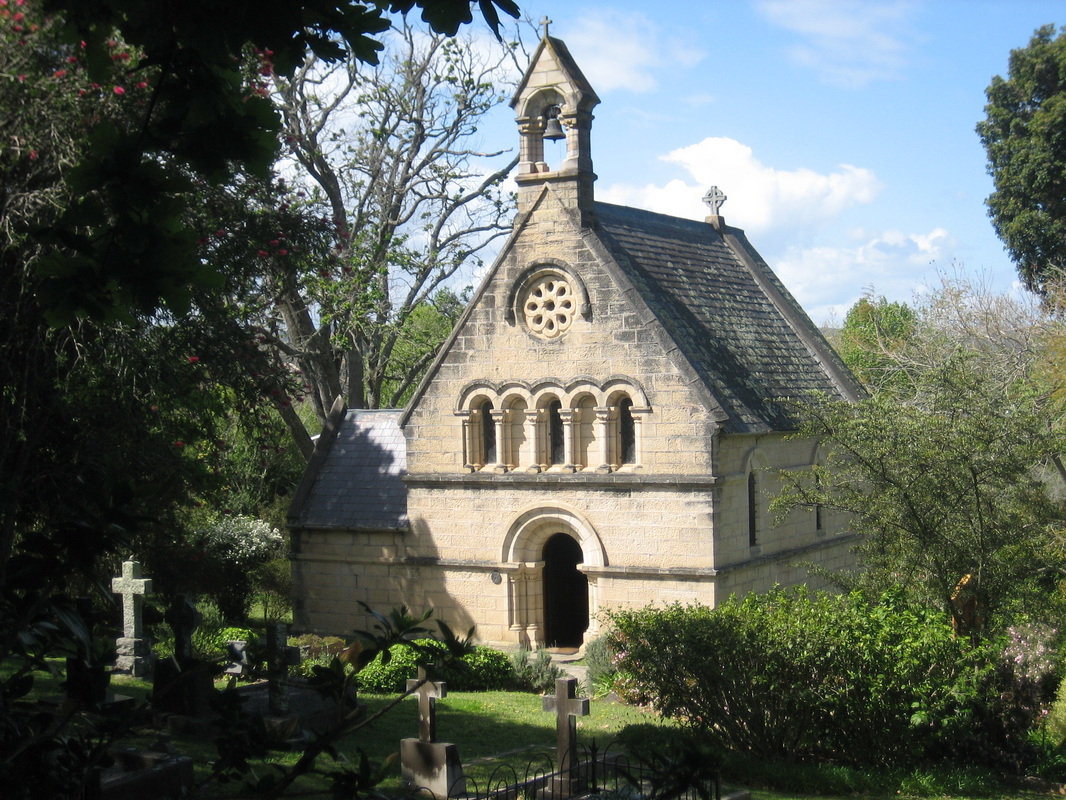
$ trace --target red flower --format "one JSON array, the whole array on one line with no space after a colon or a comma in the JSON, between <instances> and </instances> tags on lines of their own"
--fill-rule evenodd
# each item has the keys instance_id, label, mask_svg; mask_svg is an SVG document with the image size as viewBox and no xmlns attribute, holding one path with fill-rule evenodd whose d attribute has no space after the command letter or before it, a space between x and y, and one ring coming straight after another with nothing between
<instances>
[{"instance_id":1,"label":"red flower","mask_svg":"<svg viewBox=\"0 0 1066 800\"><path fill-rule=\"evenodd\" d=\"M143 89L147 88L148 84L146 81L141 81L137 83L136 87L139 89Z\"/></svg>"},{"instance_id":2,"label":"red flower","mask_svg":"<svg viewBox=\"0 0 1066 800\"><path fill-rule=\"evenodd\" d=\"M56 78L60 78L65 77L67 73L66 70L59 69L61 70L55 70L54 75Z\"/></svg>"},{"instance_id":3,"label":"red flower","mask_svg":"<svg viewBox=\"0 0 1066 800\"><path fill-rule=\"evenodd\" d=\"M191 363L198 363L200 359L199 358L198 356L189 356L188 358L188 362Z\"/></svg>"},{"instance_id":4,"label":"red flower","mask_svg":"<svg viewBox=\"0 0 1066 800\"><path fill-rule=\"evenodd\" d=\"M29 156L30 161L34 161L38 160L38 153L35 149L30 151Z\"/></svg>"},{"instance_id":5,"label":"red flower","mask_svg":"<svg viewBox=\"0 0 1066 800\"><path fill-rule=\"evenodd\" d=\"M270 256L268 252L264 250L258 250L258 255L261 257L265 257Z\"/></svg>"},{"instance_id":6,"label":"red flower","mask_svg":"<svg viewBox=\"0 0 1066 800\"><path fill-rule=\"evenodd\" d=\"M113 92L117 95L122 95L125 93L125 89L123 87L119 86L115 86L113 90Z\"/></svg>"},{"instance_id":7,"label":"red flower","mask_svg":"<svg viewBox=\"0 0 1066 800\"><path fill-rule=\"evenodd\" d=\"M173 447L180 448L184 447L185 443L180 440L178 440L173 443Z\"/></svg>"},{"instance_id":8,"label":"red flower","mask_svg":"<svg viewBox=\"0 0 1066 800\"><path fill-rule=\"evenodd\" d=\"M288 254L288 250L283 248L277 251L277 255L284 256Z\"/></svg>"}]
</instances>

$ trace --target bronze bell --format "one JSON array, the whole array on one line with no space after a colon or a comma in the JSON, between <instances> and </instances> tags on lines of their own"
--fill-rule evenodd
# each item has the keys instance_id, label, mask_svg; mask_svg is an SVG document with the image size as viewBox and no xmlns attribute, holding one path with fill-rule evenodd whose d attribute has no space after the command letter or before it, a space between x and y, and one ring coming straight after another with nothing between
<instances>
[{"instance_id":1,"label":"bronze bell","mask_svg":"<svg viewBox=\"0 0 1066 800\"><path fill-rule=\"evenodd\" d=\"M558 118L560 110L558 106L552 106L547 109L546 115L547 117L543 138L549 140L555 141L565 139L566 135Z\"/></svg>"}]
</instances>

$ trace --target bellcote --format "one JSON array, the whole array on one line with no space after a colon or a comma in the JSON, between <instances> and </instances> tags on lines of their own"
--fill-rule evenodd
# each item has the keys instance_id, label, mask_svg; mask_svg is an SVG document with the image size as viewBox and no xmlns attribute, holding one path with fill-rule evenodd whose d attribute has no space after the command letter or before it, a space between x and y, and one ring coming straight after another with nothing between
<instances>
[{"instance_id":1,"label":"bellcote","mask_svg":"<svg viewBox=\"0 0 1066 800\"><path fill-rule=\"evenodd\" d=\"M529 210L545 184L552 184L567 204L572 206L584 221L592 211L594 179L590 146L592 110L600 100L562 41L548 35L545 24L545 32L511 101L511 107L515 110L520 139L520 157L516 179L518 186L518 212L523 213ZM560 165L546 164L544 139L548 122L554 119L560 124L566 141L566 156Z\"/></svg>"}]
</instances>

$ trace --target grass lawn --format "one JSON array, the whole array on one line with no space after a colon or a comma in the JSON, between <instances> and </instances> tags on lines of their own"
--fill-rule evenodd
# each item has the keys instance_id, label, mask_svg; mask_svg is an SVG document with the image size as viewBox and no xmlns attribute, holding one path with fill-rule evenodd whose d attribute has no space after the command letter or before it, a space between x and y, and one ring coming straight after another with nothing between
<instances>
[{"instance_id":1,"label":"grass lawn","mask_svg":"<svg viewBox=\"0 0 1066 800\"><path fill-rule=\"evenodd\" d=\"M456 743L468 778L468 788L484 787L495 770L506 764L521 775L533 754L552 750L555 740L555 716L542 711L539 695L508 692L479 693L451 693L437 704L437 738ZM781 767L751 761L736 770L728 764L724 782L752 787L755 800L855 800L895 800L917 796L947 800L1033 800L1061 795L1057 792L1001 787L991 780L983 787L972 775L952 786L950 775L931 782L918 770L912 778L898 773L884 776L883 789L834 794L772 791L758 787L769 785L808 785L802 777L780 782ZM373 760L381 760L398 751L399 739L418 735L416 701L411 697L376 723L342 741L337 749L340 759L357 764L360 748ZM654 712L604 700L593 700L590 715L578 721L579 742L586 747L594 738L602 747L628 727L665 724ZM217 754L212 736L172 735L172 743L197 763L198 778L205 778ZM145 682L116 676L111 689L146 700L151 687ZM259 775L271 769L270 764L294 764L297 753L278 752L254 766ZM60 693L58 677L38 679L34 694L39 697ZM293 787L293 794L326 789L326 783L315 775ZM392 697L360 694L371 715L387 704ZM236 785L213 785L204 792L205 797L237 796ZM145 729L138 733L132 743L146 746L157 738L157 732ZM399 789L399 769L394 765L394 775L382 788ZM330 767L328 758L320 765Z\"/></svg>"}]
</instances>

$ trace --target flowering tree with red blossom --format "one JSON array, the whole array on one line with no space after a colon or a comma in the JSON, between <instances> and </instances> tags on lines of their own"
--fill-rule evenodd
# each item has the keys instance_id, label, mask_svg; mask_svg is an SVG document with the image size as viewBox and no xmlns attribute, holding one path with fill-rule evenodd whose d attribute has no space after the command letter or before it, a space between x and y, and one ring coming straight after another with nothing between
<instances>
[{"instance_id":1,"label":"flowering tree with red blossom","mask_svg":"<svg viewBox=\"0 0 1066 800\"><path fill-rule=\"evenodd\" d=\"M120 317L131 307L150 312L162 303L179 312L190 308L190 286L218 284L222 278L219 266L198 259L195 237L181 224L184 213L198 202L195 178L222 184L242 170L266 178L278 152L279 115L263 92L243 78L249 49L269 54L269 71L280 76L292 75L310 51L328 62L350 57L365 63L376 63L381 35L392 26L391 14L405 14L417 7L430 28L450 34L473 19L471 0L392 0L388 2L353 2L342 0L231 0L222 9L212 0L156 4L148 14L141 0L44 0L46 13L55 14L67 42L85 42L85 62L91 79L103 85L114 64L109 46L116 32L142 55L139 67L128 70L129 80L145 83L152 96L133 126L121 127L102 119L82 143L71 176L81 191L56 222L38 265L47 280L42 287L54 321L87 316L100 319ZM477 4L489 27L499 28L498 9L516 18L518 9L513 0L480 0Z\"/></svg>"}]
</instances>

